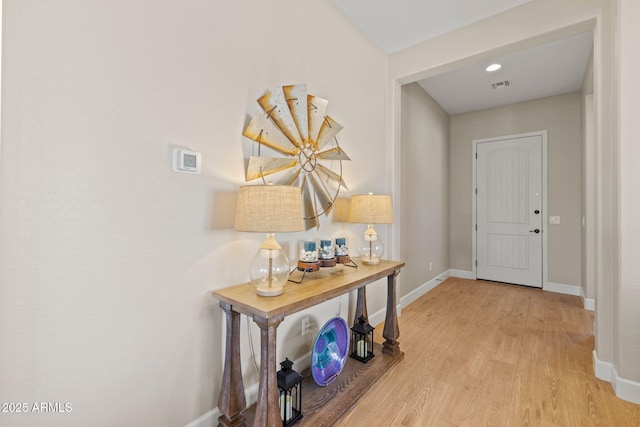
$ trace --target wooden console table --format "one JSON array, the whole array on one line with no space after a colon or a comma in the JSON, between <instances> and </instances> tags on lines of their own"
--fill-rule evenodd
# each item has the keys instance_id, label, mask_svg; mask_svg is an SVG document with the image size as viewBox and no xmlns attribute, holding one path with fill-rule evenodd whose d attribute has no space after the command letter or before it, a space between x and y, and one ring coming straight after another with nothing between
<instances>
[{"instance_id":1,"label":"wooden console table","mask_svg":"<svg viewBox=\"0 0 640 427\"><path fill-rule=\"evenodd\" d=\"M359 262L357 269L340 265L334 268L321 269L318 273L309 274L301 284L290 283L286 284L282 295L275 297L262 297L257 295L253 285L245 284L213 291L212 296L219 300L226 317L226 340L224 369L218 404L221 414L218 426L229 427L241 427L247 424L245 413L246 405L240 359L240 313L251 317L260 328L261 333L260 374L257 402L252 417L254 427L274 427L282 425L278 403L279 399L276 374L276 331L285 316L292 314L356 289L358 293L354 324L361 315L367 316L365 285L387 276L387 298L386 313L383 335L382 355L371 360L390 358L394 363L402 358L398 342L399 332L396 308L396 277L405 263L382 259L378 265L370 266ZM361 383L371 385L380 375L380 370L372 369L367 371L371 377ZM364 387L356 388L357 393L363 391Z\"/></svg>"}]
</instances>

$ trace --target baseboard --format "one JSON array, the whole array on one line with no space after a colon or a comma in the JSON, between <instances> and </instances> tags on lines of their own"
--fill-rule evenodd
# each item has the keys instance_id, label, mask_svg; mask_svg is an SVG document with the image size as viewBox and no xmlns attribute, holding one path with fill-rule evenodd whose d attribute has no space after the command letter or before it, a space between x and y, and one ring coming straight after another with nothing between
<instances>
[{"instance_id":1,"label":"baseboard","mask_svg":"<svg viewBox=\"0 0 640 427\"><path fill-rule=\"evenodd\" d=\"M552 282L548 282L543 288L543 290L553 292L576 296L580 296L583 302L583 305L586 310L595 311L595 300L591 299L585 297L581 287L574 285L570 285ZM475 280L475 274L471 271L451 269L448 274L452 277Z\"/></svg>"},{"instance_id":2,"label":"baseboard","mask_svg":"<svg viewBox=\"0 0 640 427\"><path fill-rule=\"evenodd\" d=\"M218 425L218 419L222 414L217 406L210 411L202 415L198 418L188 423L183 427L210 427ZM259 384L257 383L245 389L245 396L247 407L248 407L256 403L257 399L258 389Z\"/></svg>"},{"instance_id":3,"label":"baseboard","mask_svg":"<svg viewBox=\"0 0 640 427\"><path fill-rule=\"evenodd\" d=\"M379 310L372 314L370 312L368 316L369 324L375 327L383 322L384 322L386 314L386 307ZM401 310L401 304L397 304L396 307L397 313L399 317Z\"/></svg>"},{"instance_id":4,"label":"baseboard","mask_svg":"<svg viewBox=\"0 0 640 427\"><path fill-rule=\"evenodd\" d=\"M591 311L595 311L595 299L590 299L585 297L581 287L574 285L570 285L552 282L547 282L546 286L544 286L542 290L581 297L585 309ZM449 272L451 277L454 277L474 280L475 276L473 272L468 271L451 269Z\"/></svg>"},{"instance_id":5,"label":"baseboard","mask_svg":"<svg viewBox=\"0 0 640 427\"><path fill-rule=\"evenodd\" d=\"M595 376L600 379L607 382L611 382L611 374L613 366L611 363L605 362L598 359L596 350L593 350L592 355L593 355L594 369Z\"/></svg>"},{"instance_id":6,"label":"baseboard","mask_svg":"<svg viewBox=\"0 0 640 427\"><path fill-rule=\"evenodd\" d=\"M584 309L591 311L595 311L595 301L594 299L586 298L586 297L582 288L581 286L580 288L580 296L582 300Z\"/></svg>"},{"instance_id":7,"label":"baseboard","mask_svg":"<svg viewBox=\"0 0 640 427\"><path fill-rule=\"evenodd\" d=\"M402 309L438 285L451 275L449 270L435 277L435 278L423 284L400 299L400 301L396 306L397 314L399 318L401 315ZM386 316L386 307L383 308L368 316L370 324L374 326L378 325L384 321Z\"/></svg>"},{"instance_id":8,"label":"baseboard","mask_svg":"<svg viewBox=\"0 0 640 427\"><path fill-rule=\"evenodd\" d=\"M595 299L586 298L581 286L563 284L559 283L552 282L548 282L543 289L547 291L559 293L576 296L580 297L582 301L584 309L591 311L595 311Z\"/></svg>"},{"instance_id":9,"label":"baseboard","mask_svg":"<svg viewBox=\"0 0 640 427\"><path fill-rule=\"evenodd\" d=\"M612 385L615 391L617 396L624 400L637 404L640 404L640 382L638 382L619 377L614 367L613 369L614 381L612 381Z\"/></svg>"},{"instance_id":10,"label":"baseboard","mask_svg":"<svg viewBox=\"0 0 640 427\"><path fill-rule=\"evenodd\" d=\"M593 351L594 370L596 377L604 381L610 382L617 397L636 404L640 404L640 382L629 380L618 376L616 369L612 363L602 361L598 359L596 350Z\"/></svg>"},{"instance_id":11,"label":"baseboard","mask_svg":"<svg viewBox=\"0 0 640 427\"><path fill-rule=\"evenodd\" d=\"M580 286L557 283L552 282L548 282L543 288L543 290L553 292L576 296L581 296L581 288Z\"/></svg>"},{"instance_id":12,"label":"baseboard","mask_svg":"<svg viewBox=\"0 0 640 427\"><path fill-rule=\"evenodd\" d=\"M210 427L218 425L218 419L222 414L217 407L185 425L184 427ZM259 383L256 383L244 389L247 407L254 405L257 401ZM310 367L311 359L311 352L309 352L294 360L295 369L300 372Z\"/></svg>"},{"instance_id":13,"label":"baseboard","mask_svg":"<svg viewBox=\"0 0 640 427\"><path fill-rule=\"evenodd\" d=\"M476 279L475 274L471 271L467 271L454 269L450 269L448 274L452 277L474 280Z\"/></svg>"},{"instance_id":14,"label":"baseboard","mask_svg":"<svg viewBox=\"0 0 640 427\"><path fill-rule=\"evenodd\" d=\"M222 415L217 407L204 414L198 418L185 425L184 427L208 427L217 426L218 422L218 418Z\"/></svg>"},{"instance_id":15,"label":"baseboard","mask_svg":"<svg viewBox=\"0 0 640 427\"><path fill-rule=\"evenodd\" d=\"M425 294L429 291L433 289L449 277L450 277L450 269L427 282L423 284L400 299L400 304L402 308L406 307L413 302Z\"/></svg>"},{"instance_id":16,"label":"baseboard","mask_svg":"<svg viewBox=\"0 0 640 427\"><path fill-rule=\"evenodd\" d=\"M386 315L386 307L373 313L373 314L369 313L368 320L369 320L369 324L375 327L385 321ZM400 317L403 306L400 302L396 306L397 316Z\"/></svg>"},{"instance_id":17,"label":"baseboard","mask_svg":"<svg viewBox=\"0 0 640 427\"><path fill-rule=\"evenodd\" d=\"M583 303L584 309L588 310L589 311L595 311L595 299L583 298Z\"/></svg>"}]
</instances>

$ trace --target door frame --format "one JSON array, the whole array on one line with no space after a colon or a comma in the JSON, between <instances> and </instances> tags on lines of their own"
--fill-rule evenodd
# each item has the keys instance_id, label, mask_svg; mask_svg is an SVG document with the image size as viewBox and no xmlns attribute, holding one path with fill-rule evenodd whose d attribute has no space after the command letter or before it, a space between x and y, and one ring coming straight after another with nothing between
<instances>
[{"instance_id":1,"label":"door frame","mask_svg":"<svg viewBox=\"0 0 640 427\"><path fill-rule=\"evenodd\" d=\"M477 232L476 228L477 218L477 193L476 195L477 181L476 172L477 148L479 143L494 142L534 136L540 136L542 140L542 213L542 289L546 290L548 286L548 236L547 185L547 130L501 136L489 138L475 139L472 142L472 219L471 223L472 237L472 272L474 280L477 280Z\"/></svg>"}]
</instances>

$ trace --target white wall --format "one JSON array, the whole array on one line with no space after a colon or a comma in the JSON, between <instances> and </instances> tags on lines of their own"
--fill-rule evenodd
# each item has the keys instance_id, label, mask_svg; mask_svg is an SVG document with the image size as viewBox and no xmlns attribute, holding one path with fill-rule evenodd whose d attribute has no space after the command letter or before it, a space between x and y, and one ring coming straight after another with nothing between
<instances>
[{"instance_id":1,"label":"white wall","mask_svg":"<svg viewBox=\"0 0 640 427\"><path fill-rule=\"evenodd\" d=\"M400 224L401 228L401 257L406 263L399 286L401 295L406 295L450 268L449 254L449 116L416 82L402 87L402 156L401 197L402 203Z\"/></svg>"},{"instance_id":2,"label":"white wall","mask_svg":"<svg viewBox=\"0 0 640 427\"><path fill-rule=\"evenodd\" d=\"M468 113L451 116L451 268L472 272L472 198L473 140L548 130L547 159L548 190L547 194L548 212L543 212L544 228L548 236L548 281L556 283L577 286L581 285L581 265L580 261L581 223L580 183L581 101L580 92L561 95ZM548 216L559 216L562 222L557 225L548 224Z\"/></svg>"},{"instance_id":3,"label":"white wall","mask_svg":"<svg viewBox=\"0 0 640 427\"><path fill-rule=\"evenodd\" d=\"M387 192L387 163L385 154L387 58L328 2L302 2L291 0L226 2L205 0L65 1L4 0L2 147L0 170L0 394L8 402L70 402L74 411L67 414L1 414L0 424L64 426L183 425L216 407L222 367L222 314L209 291L248 280L248 264L264 236L232 231L234 194L244 177L242 130L247 116L256 112L255 99L271 86L306 82L311 93L329 100L329 114L345 127L338 140L353 161L344 163L344 178L352 193ZM320 230L279 236L294 256L299 239L341 235L356 239L364 228L324 218ZM178 145L202 152L203 173L196 176L171 172L170 151ZM305 353L297 322L287 318L279 330L278 358ZM340 310L339 303L333 300L310 315L320 324ZM383 308L385 287L369 287L370 312ZM249 385L256 377L245 350L242 362ZM386 239L388 225L377 228Z\"/></svg>"}]
</instances>

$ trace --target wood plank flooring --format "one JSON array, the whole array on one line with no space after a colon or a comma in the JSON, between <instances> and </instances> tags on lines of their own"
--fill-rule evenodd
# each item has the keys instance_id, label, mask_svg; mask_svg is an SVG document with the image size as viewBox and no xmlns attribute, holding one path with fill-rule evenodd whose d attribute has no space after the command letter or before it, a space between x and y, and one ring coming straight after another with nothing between
<instances>
[{"instance_id":1,"label":"wood plank flooring","mask_svg":"<svg viewBox=\"0 0 640 427\"><path fill-rule=\"evenodd\" d=\"M367 392L355 407L336 427L414 426L419 427L442 426L527 426L562 427L587 426L640 427L640 406L622 400L616 397L610 384L594 377L591 355L594 347L593 313L583 309L579 298L530 288L487 282L450 278L403 310L400 319L400 347L406 357ZM376 327L376 340L382 341L382 324Z\"/></svg>"}]
</instances>

